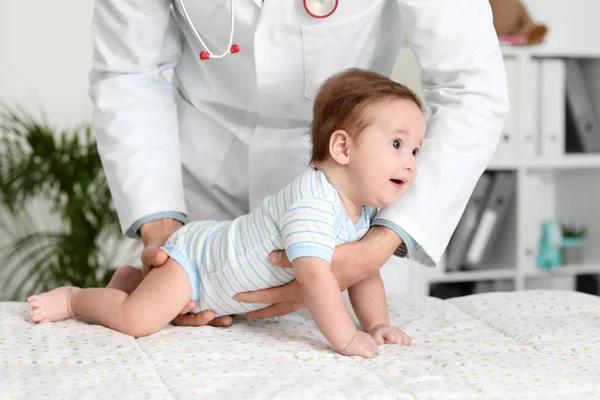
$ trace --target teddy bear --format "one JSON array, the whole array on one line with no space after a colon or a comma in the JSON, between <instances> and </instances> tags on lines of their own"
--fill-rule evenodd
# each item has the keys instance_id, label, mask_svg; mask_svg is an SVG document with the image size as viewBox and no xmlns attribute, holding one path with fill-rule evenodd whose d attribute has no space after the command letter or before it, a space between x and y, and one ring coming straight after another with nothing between
<instances>
[{"instance_id":1,"label":"teddy bear","mask_svg":"<svg viewBox=\"0 0 600 400\"><path fill-rule=\"evenodd\" d=\"M512 44L523 44L532 45L542 43L548 30L546 25L534 22L531 18L524 4L519 0L489 0L491 6L493 17L493 24L497 34L501 41L507 41Z\"/></svg>"}]
</instances>

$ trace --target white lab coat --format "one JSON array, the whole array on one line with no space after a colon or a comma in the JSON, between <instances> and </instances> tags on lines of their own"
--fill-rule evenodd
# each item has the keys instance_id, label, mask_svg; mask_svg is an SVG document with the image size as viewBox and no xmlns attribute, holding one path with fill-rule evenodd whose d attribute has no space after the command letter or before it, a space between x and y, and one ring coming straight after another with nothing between
<instances>
[{"instance_id":1,"label":"white lab coat","mask_svg":"<svg viewBox=\"0 0 600 400\"><path fill-rule=\"evenodd\" d=\"M90 93L94 103L94 124L99 150L124 232L142 217L164 211L186 212L189 220L233 218L254 208L267 196L276 192L309 165L309 124L315 92L327 77L348 67L363 67L390 76L405 35L409 40L421 68L426 101L432 112L428 120L428 131L419 158L419 175L413 190L394 205L382 210L378 217L404 230L420 246L411 257L424 264L432 265L440 259L479 176L488 164L498 143L508 106L504 66L487 0L341 0L337 11L327 19L314 19L307 14L299 0L235 0L234 42L240 46L240 53L201 62L197 54L203 50L181 17L172 17L168 0L97 0L95 8L93 35L95 49ZM213 53L221 53L229 43L230 0L184 0L193 24ZM174 86L162 77L162 72L174 67Z\"/></svg>"}]
</instances>

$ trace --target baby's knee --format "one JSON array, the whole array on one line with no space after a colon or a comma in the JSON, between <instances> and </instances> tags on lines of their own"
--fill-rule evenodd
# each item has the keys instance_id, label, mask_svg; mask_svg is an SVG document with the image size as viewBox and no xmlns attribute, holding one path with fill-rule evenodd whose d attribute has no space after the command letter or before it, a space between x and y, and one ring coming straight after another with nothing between
<instances>
[{"instance_id":1,"label":"baby's knee","mask_svg":"<svg viewBox=\"0 0 600 400\"><path fill-rule=\"evenodd\" d=\"M131 311L123 313L122 328L121 332L137 338L148 336L159 331L163 326L157 323L157 321L153 318L151 313L147 312L142 312Z\"/></svg>"},{"instance_id":2,"label":"baby's knee","mask_svg":"<svg viewBox=\"0 0 600 400\"><path fill-rule=\"evenodd\" d=\"M126 331L122 332L135 338L145 337L157 332L161 329L153 326L141 325L137 325L131 325L126 328Z\"/></svg>"}]
</instances>

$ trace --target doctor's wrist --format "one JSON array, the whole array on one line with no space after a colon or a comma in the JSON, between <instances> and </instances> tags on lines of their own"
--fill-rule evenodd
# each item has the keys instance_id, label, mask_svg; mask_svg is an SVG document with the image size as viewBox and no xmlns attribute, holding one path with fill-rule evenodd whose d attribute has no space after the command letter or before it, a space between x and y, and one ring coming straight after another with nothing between
<instances>
[{"instance_id":1,"label":"doctor's wrist","mask_svg":"<svg viewBox=\"0 0 600 400\"><path fill-rule=\"evenodd\" d=\"M365 236L360 242L363 242L363 253L366 258L364 261L369 266L372 273L377 273L378 271L389 259L403 242L402 238L392 229L385 226L376 225L371 227Z\"/></svg>"},{"instance_id":2,"label":"doctor's wrist","mask_svg":"<svg viewBox=\"0 0 600 400\"><path fill-rule=\"evenodd\" d=\"M363 239L341 245L335 249L331 263L332 272L336 278L341 290L345 290L355 284L376 274L383 265L393 254L396 249L403 241L396 232L389 228L382 226L372 226Z\"/></svg>"},{"instance_id":3,"label":"doctor's wrist","mask_svg":"<svg viewBox=\"0 0 600 400\"><path fill-rule=\"evenodd\" d=\"M159 238L165 238L169 236L179 228L184 225L180 221L172 218L164 218L156 220L147 222L142 225L139 230L142 241L145 247L150 241L155 240Z\"/></svg>"}]
</instances>

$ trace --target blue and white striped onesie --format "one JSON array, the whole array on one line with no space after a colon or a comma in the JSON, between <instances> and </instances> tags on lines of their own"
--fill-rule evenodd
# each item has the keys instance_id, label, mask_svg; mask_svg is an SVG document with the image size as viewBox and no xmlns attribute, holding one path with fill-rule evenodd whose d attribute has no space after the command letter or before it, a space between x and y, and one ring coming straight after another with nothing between
<instances>
[{"instance_id":1,"label":"blue and white striped onesie","mask_svg":"<svg viewBox=\"0 0 600 400\"><path fill-rule=\"evenodd\" d=\"M265 199L259 208L248 214L227 222L207 221L192 222L177 230L166 242L163 249L187 271L192 287L193 299L199 305L191 312L198 312L209 309L214 311L218 316L244 313L266 307L261 304L246 304L234 300L233 296L238 293L280 286L294 279L293 269L285 269L273 266L267 258L273 250L284 249L290 261L301 256L318 257L330 262L336 245L362 238L369 228L377 210L371 207L364 207L359 221L354 225L347 217L336 189L331 185L322 172L311 168L298 177L278 193Z\"/></svg>"}]
</instances>

